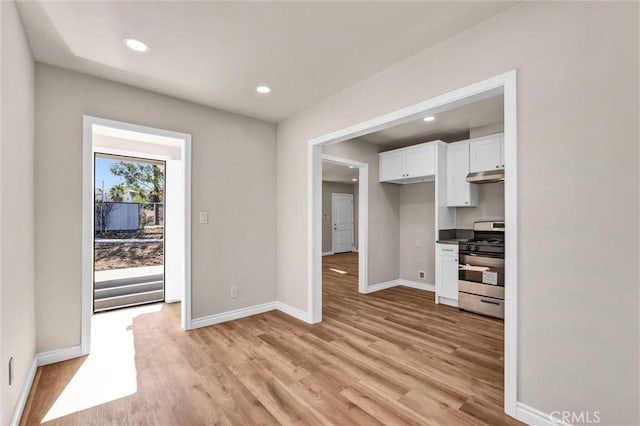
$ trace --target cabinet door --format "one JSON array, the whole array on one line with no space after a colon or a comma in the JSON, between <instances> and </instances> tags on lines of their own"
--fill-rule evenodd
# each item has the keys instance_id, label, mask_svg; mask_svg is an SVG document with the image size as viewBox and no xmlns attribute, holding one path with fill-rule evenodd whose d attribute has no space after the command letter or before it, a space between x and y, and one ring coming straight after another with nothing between
<instances>
[{"instance_id":1,"label":"cabinet door","mask_svg":"<svg viewBox=\"0 0 640 426\"><path fill-rule=\"evenodd\" d=\"M405 173L405 161L406 155L404 151L400 152L397 152L385 154L380 154L380 158L379 165L380 169L379 174L379 182L396 180L404 178Z\"/></svg>"},{"instance_id":2,"label":"cabinet door","mask_svg":"<svg viewBox=\"0 0 640 426\"><path fill-rule=\"evenodd\" d=\"M469 172L469 141L465 141L449 144L447 150L447 168L446 172L447 176L447 207L468 207L477 205L477 189L475 184L468 183L466 179Z\"/></svg>"},{"instance_id":3,"label":"cabinet door","mask_svg":"<svg viewBox=\"0 0 640 426\"><path fill-rule=\"evenodd\" d=\"M454 300L458 300L458 266L459 262L457 257L449 257L441 256L442 272L442 291L438 296Z\"/></svg>"},{"instance_id":4,"label":"cabinet door","mask_svg":"<svg viewBox=\"0 0 640 426\"><path fill-rule=\"evenodd\" d=\"M406 151L406 177L413 177L430 176L435 174L435 147L432 143L428 145L412 149Z\"/></svg>"},{"instance_id":5,"label":"cabinet door","mask_svg":"<svg viewBox=\"0 0 640 426\"><path fill-rule=\"evenodd\" d=\"M503 134L499 134L470 140L470 172L479 172L495 170L504 168L503 159Z\"/></svg>"}]
</instances>

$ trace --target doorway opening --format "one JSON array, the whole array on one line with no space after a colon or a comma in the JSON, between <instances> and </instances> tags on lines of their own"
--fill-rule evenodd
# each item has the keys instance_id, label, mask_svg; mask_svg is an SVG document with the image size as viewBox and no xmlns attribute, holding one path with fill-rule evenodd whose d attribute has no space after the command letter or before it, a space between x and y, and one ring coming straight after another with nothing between
<instances>
[{"instance_id":1,"label":"doorway opening","mask_svg":"<svg viewBox=\"0 0 640 426\"><path fill-rule=\"evenodd\" d=\"M359 247L366 246L365 238L366 234L361 231L367 226L368 218L368 190L364 189L368 184L368 166L363 163L339 157L324 155L322 166L322 265L324 273L332 283L337 282L340 288L323 288L323 301L352 292L358 292L361 284L366 284L366 275L360 273L364 269L357 267L361 261L365 265L367 261L366 253L359 252Z\"/></svg>"},{"instance_id":2,"label":"doorway opening","mask_svg":"<svg viewBox=\"0 0 640 426\"><path fill-rule=\"evenodd\" d=\"M191 135L93 117L83 116L83 233L82 318L81 346L83 356L90 353L92 313L120 307L132 306L154 302L180 302L181 324L184 330L191 328L190 176L191 160ZM110 177L103 172L108 168L110 174L123 179L106 182ZM110 244L118 246L104 248Z\"/></svg>"},{"instance_id":3,"label":"doorway opening","mask_svg":"<svg viewBox=\"0 0 640 426\"><path fill-rule=\"evenodd\" d=\"M94 241L93 313L145 304L165 301L165 225L164 216L166 161L135 157L127 157L95 152L94 157L95 230Z\"/></svg>"},{"instance_id":4,"label":"doorway opening","mask_svg":"<svg viewBox=\"0 0 640 426\"><path fill-rule=\"evenodd\" d=\"M348 258L353 267L348 270L328 267L331 274L348 278L350 282L357 282L358 292L364 292L367 281L368 216L368 203L369 167L367 163L330 155L324 155L320 158L322 166L320 202L322 210L322 252L318 257L318 261L326 266ZM320 294L313 295L322 302L322 288L318 288Z\"/></svg>"},{"instance_id":5,"label":"doorway opening","mask_svg":"<svg viewBox=\"0 0 640 426\"><path fill-rule=\"evenodd\" d=\"M328 146L355 139L412 122L431 122L434 115L493 97L502 96L504 130L503 131L504 155L501 164L504 170L504 244L508 249L504 256L504 383L504 412L515 418L517 406L517 288L518 263L517 224L517 158L516 71L511 71L425 101L308 141L309 176L308 181L308 228L309 232L308 247L308 292L309 296L308 309L312 324L322 321L322 216L321 205L323 157ZM415 164L409 165L400 155L396 167L386 179L379 170L378 177L383 182L397 180L401 183L409 183ZM366 280L359 280L359 292L367 292L404 284L406 280L401 278L391 281L370 283ZM445 223L450 219L445 210L441 211L439 203L435 213L437 223ZM435 148L435 174L440 164L446 166L446 157L438 154L443 151ZM436 181L434 192L438 203L443 195ZM375 279L376 257L368 266L374 270L370 275ZM368 246L360 244L359 249L362 254L368 250ZM380 239L377 225L372 238ZM414 247L420 247L423 241L414 239ZM363 275L362 258L361 254L359 275ZM424 175L434 175L424 171Z\"/></svg>"}]
</instances>

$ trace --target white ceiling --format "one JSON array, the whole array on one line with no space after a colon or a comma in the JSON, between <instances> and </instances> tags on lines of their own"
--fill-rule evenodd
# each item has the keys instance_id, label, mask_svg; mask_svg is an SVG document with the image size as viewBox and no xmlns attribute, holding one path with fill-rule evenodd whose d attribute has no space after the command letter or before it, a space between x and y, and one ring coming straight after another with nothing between
<instances>
[{"instance_id":1,"label":"white ceiling","mask_svg":"<svg viewBox=\"0 0 640 426\"><path fill-rule=\"evenodd\" d=\"M346 166L343 166L323 161L322 168L322 181L336 182L353 183L352 179L358 179L359 170L356 168L350 168Z\"/></svg>"},{"instance_id":2,"label":"white ceiling","mask_svg":"<svg viewBox=\"0 0 640 426\"><path fill-rule=\"evenodd\" d=\"M512 6L514 2L493 1L443 2L171 2L153 1L91 2L19 1L19 8L34 55L38 61L74 70L234 112L277 122L312 102L333 94ZM141 54L126 49L121 41L126 37L138 38L149 44L151 51ZM273 91L268 95L259 95L254 89L261 84L270 86Z\"/></svg>"},{"instance_id":3,"label":"white ceiling","mask_svg":"<svg viewBox=\"0 0 640 426\"><path fill-rule=\"evenodd\" d=\"M435 121L425 122L422 118L390 128L359 137L358 139L379 145L385 149L390 149L438 139L451 142L468 138L470 130L490 126L502 127L504 119L503 95L499 95L433 114Z\"/></svg>"}]
</instances>

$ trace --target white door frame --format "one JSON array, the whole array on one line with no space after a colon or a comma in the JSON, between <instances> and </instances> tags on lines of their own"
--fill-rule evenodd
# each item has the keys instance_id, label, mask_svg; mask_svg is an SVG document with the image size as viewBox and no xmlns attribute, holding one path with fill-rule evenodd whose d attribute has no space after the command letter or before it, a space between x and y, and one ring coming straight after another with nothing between
<instances>
[{"instance_id":1,"label":"white door frame","mask_svg":"<svg viewBox=\"0 0 640 426\"><path fill-rule=\"evenodd\" d=\"M93 129L94 125L109 127L115 129L175 139L180 141L183 166L184 200L183 212L184 216L184 285L182 291L181 316L181 324L183 329L187 330L191 329L191 135L183 133L83 115L83 135L82 212L82 304L81 341L82 355L86 355L90 352L93 285L93 276L94 202L94 166L93 143Z\"/></svg>"},{"instance_id":2,"label":"white door frame","mask_svg":"<svg viewBox=\"0 0 640 426\"><path fill-rule=\"evenodd\" d=\"M350 196L351 202L351 217L352 221L350 225L351 227L351 251L353 251L355 247L354 234L355 236L354 229L354 225L353 221L354 217L354 198L353 194L347 193L331 193L332 207L332 220L333 222L335 201L337 197L335 196ZM334 254L337 253L335 247L335 227L334 229L335 223L332 227L332 251Z\"/></svg>"},{"instance_id":3,"label":"white door frame","mask_svg":"<svg viewBox=\"0 0 640 426\"><path fill-rule=\"evenodd\" d=\"M308 308L312 322L320 322L322 317L321 289L322 281L321 257L322 251L322 145L338 143L380 130L388 128L448 109L453 105L460 105L502 93L504 94L505 192L505 243L507 248L505 259L505 314L504 327L505 331L504 348L504 410L506 414L516 418L517 398L517 297L518 293L517 184L517 124L516 101L516 70L507 72L424 101L357 124L313 139L308 141L308 284ZM360 233L360 238L367 234L365 230ZM366 249L366 245L362 244L361 248Z\"/></svg>"},{"instance_id":4,"label":"white door frame","mask_svg":"<svg viewBox=\"0 0 640 426\"><path fill-rule=\"evenodd\" d=\"M361 162L329 155L323 155L320 147L319 193L319 203L314 204L319 210L318 214L321 218L322 200L322 163L325 162L338 165L357 168L359 173L358 178L358 280L358 288L360 293L365 293L368 280L368 197L369 178L368 164ZM320 270L319 285L313 288L316 293L309 292L308 296L308 300L311 322L314 323L320 322L322 318L322 275L321 270L322 256L322 238L320 234L320 250L319 255L312 260ZM322 225L320 221L320 233Z\"/></svg>"}]
</instances>

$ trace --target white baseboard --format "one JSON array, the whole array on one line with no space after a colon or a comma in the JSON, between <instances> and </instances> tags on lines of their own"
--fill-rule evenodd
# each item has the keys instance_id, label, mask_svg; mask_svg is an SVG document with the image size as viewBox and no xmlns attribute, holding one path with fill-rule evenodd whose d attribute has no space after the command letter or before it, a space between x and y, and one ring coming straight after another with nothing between
<instances>
[{"instance_id":1,"label":"white baseboard","mask_svg":"<svg viewBox=\"0 0 640 426\"><path fill-rule=\"evenodd\" d=\"M79 357L83 355L81 345L77 345L64 348L52 350L36 354L37 366L42 366L50 364L64 361Z\"/></svg>"},{"instance_id":2,"label":"white baseboard","mask_svg":"<svg viewBox=\"0 0 640 426\"><path fill-rule=\"evenodd\" d=\"M516 402L516 419L529 425L534 426L544 426L548 425L569 426L569 424L564 422L558 418L553 417L549 414L543 412L520 402Z\"/></svg>"},{"instance_id":3,"label":"white baseboard","mask_svg":"<svg viewBox=\"0 0 640 426\"><path fill-rule=\"evenodd\" d=\"M28 373L16 403L10 423L11 426L18 426L22 417L35 376L38 364L37 363L37 359L35 356L31 366L31 367Z\"/></svg>"},{"instance_id":4,"label":"white baseboard","mask_svg":"<svg viewBox=\"0 0 640 426\"><path fill-rule=\"evenodd\" d=\"M399 285L416 289L428 291L433 292L435 292L435 284L417 282L403 279L399 279Z\"/></svg>"},{"instance_id":5,"label":"white baseboard","mask_svg":"<svg viewBox=\"0 0 640 426\"><path fill-rule=\"evenodd\" d=\"M322 256L327 256L332 255L335 253L332 251L326 251L328 252L324 252L323 251Z\"/></svg>"},{"instance_id":6,"label":"white baseboard","mask_svg":"<svg viewBox=\"0 0 640 426\"><path fill-rule=\"evenodd\" d=\"M308 313L281 302L276 301L248 307L209 316L193 319L191 323L193 329L209 326L250 316L263 313L274 310L278 310L288 315L305 322L311 323L311 319Z\"/></svg>"},{"instance_id":7,"label":"white baseboard","mask_svg":"<svg viewBox=\"0 0 640 426\"><path fill-rule=\"evenodd\" d=\"M401 280L398 279L385 282L384 282L371 285L368 285L362 293L367 294L374 292L379 291L390 288L400 285L399 281Z\"/></svg>"},{"instance_id":8,"label":"white baseboard","mask_svg":"<svg viewBox=\"0 0 640 426\"><path fill-rule=\"evenodd\" d=\"M421 290L435 292L435 285L433 284L416 282L408 280L399 279L389 281L371 285L367 287L363 293L366 294L390 288L398 286L403 286Z\"/></svg>"},{"instance_id":9,"label":"white baseboard","mask_svg":"<svg viewBox=\"0 0 640 426\"><path fill-rule=\"evenodd\" d=\"M274 301L262 304L238 309L195 319L191 320L191 329L199 328L217 324L242 318L270 311L276 309Z\"/></svg>"},{"instance_id":10,"label":"white baseboard","mask_svg":"<svg viewBox=\"0 0 640 426\"><path fill-rule=\"evenodd\" d=\"M307 323L312 323L309 313L276 300L275 305L275 309L276 309L288 315Z\"/></svg>"},{"instance_id":11,"label":"white baseboard","mask_svg":"<svg viewBox=\"0 0 640 426\"><path fill-rule=\"evenodd\" d=\"M458 307L458 301L453 299L451 299L444 297L440 297L436 296L438 300L437 303L438 303L454 307Z\"/></svg>"}]
</instances>

